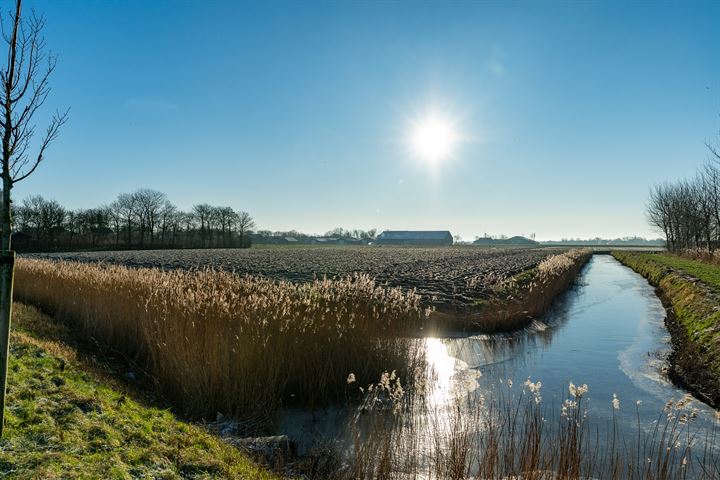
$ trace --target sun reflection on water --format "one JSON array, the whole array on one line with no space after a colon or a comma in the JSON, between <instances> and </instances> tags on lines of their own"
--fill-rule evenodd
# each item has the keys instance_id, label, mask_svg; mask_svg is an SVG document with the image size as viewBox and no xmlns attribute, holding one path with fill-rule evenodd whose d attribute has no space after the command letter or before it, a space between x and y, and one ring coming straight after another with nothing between
<instances>
[{"instance_id":1,"label":"sun reflection on water","mask_svg":"<svg viewBox=\"0 0 720 480\"><path fill-rule=\"evenodd\" d=\"M448 348L448 342L438 338L425 338L426 356L429 369L429 390L427 396L428 405L435 406L447 405L460 396L466 395L477 388L477 379L480 375L479 371L468 369L468 364L452 355Z\"/></svg>"}]
</instances>

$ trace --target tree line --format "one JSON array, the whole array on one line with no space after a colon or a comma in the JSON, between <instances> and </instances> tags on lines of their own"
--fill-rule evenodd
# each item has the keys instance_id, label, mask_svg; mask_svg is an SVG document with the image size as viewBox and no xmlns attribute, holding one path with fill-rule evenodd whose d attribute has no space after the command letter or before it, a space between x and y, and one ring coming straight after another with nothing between
<instances>
[{"instance_id":1,"label":"tree line","mask_svg":"<svg viewBox=\"0 0 720 480\"><path fill-rule=\"evenodd\" d=\"M650 223L665 235L668 250L676 252L691 249L706 250L712 253L720 244L720 150L708 144L711 156L693 178L659 184L652 189L647 208L647 215Z\"/></svg>"},{"instance_id":2,"label":"tree line","mask_svg":"<svg viewBox=\"0 0 720 480\"><path fill-rule=\"evenodd\" d=\"M139 189L131 193L122 193L110 204L94 208L73 210L64 207L56 201L36 195L25 198L20 205L11 207L16 229L13 235L13 244L17 250L22 251L91 249L100 248L239 248L249 247L255 222L249 213L226 206L213 206L205 203L194 205L190 211L183 211L169 201L166 194L152 189Z\"/></svg>"}]
</instances>

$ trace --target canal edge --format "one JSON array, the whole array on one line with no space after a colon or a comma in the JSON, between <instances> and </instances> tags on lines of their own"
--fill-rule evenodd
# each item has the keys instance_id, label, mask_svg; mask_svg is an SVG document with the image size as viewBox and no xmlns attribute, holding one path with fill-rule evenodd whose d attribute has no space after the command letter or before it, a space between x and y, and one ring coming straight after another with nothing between
<instances>
[{"instance_id":1,"label":"canal edge","mask_svg":"<svg viewBox=\"0 0 720 480\"><path fill-rule=\"evenodd\" d=\"M692 318L705 317L709 304L714 303L714 309L720 309L720 305L712 298L710 287L694 277L659 264L641 256L653 254L643 254L615 251L611 254L622 264L644 277L654 288L666 311L665 325L670 335L672 348L667 360L669 365L668 376L673 383L684 389L703 402L716 409L720 408L720 379L714 371L713 360L720 364L720 346L714 351L709 351L695 339L703 332L698 330L688 330L688 324L693 323Z\"/></svg>"}]
</instances>

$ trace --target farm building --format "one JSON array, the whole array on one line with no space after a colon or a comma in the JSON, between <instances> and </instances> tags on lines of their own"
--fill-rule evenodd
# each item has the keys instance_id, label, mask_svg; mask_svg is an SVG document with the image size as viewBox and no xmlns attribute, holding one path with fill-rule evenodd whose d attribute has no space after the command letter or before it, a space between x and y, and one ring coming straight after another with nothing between
<instances>
[{"instance_id":1,"label":"farm building","mask_svg":"<svg viewBox=\"0 0 720 480\"><path fill-rule=\"evenodd\" d=\"M514 236L506 240L508 245L522 245L531 246L540 245L537 241L521 236Z\"/></svg>"},{"instance_id":2,"label":"farm building","mask_svg":"<svg viewBox=\"0 0 720 480\"><path fill-rule=\"evenodd\" d=\"M505 245L508 246L535 246L540 245L535 241L522 236L512 236L514 237L506 238L496 239L488 237L484 237L476 239L473 243L474 245L495 246Z\"/></svg>"},{"instance_id":3,"label":"farm building","mask_svg":"<svg viewBox=\"0 0 720 480\"><path fill-rule=\"evenodd\" d=\"M478 238L472 243L475 245L482 245L487 246L494 245L496 244L496 240L490 237L480 237L482 238Z\"/></svg>"},{"instance_id":4,"label":"farm building","mask_svg":"<svg viewBox=\"0 0 720 480\"><path fill-rule=\"evenodd\" d=\"M358 238L337 236L333 237L327 236L321 237L313 237L311 243L315 244L326 245L366 245L368 242L365 240Z\"/></svg>"},{"instance_id":5,"label":"farm building","mask_svg":"<svg viewBox=\"0 0 720 480\"><path fill-rule=\"evenodd\" d=\"M449 231L384 231L376 239L375 244L382 245L411 245L426 246L449 245L453 245L453 237Z\"/></svg>"}]
</instances>

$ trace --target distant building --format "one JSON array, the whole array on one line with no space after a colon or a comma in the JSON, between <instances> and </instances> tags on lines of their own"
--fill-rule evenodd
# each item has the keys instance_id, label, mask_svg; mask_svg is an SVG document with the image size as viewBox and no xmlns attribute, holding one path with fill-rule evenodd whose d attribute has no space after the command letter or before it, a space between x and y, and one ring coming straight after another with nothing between
<instances>
[{"instance_id":1,"label":"distant building","mask_svg":"<svg viewBox=\"0 0 720 480\"><path fill-rule=\"evenodd\" d=\"M255 234L251 234L250 238L252 239L252 244L267 244L282 245L289 244L296 245L302 243L307 243L297 237L291 236L267 235Z\"/></svg>"},{"instance_id":2,"label":"distant building","mask_svg":"<svg viewBox=\"0 0 720 480\"><path fill-rule=\"evenodd\" d=\"M522 236L513 236L513 237L501 239L496 239L488 237L484 237L476 239L473 243L474 245L487 246L536 246L540 243Z\"/></svg>"},{"instance_id":3,"label":"distant building","mask_svg":"<svg viewBox=\"0 0 720 480\"><path fill-rule=\"evenodd\" d=\"M378 245L405 245L430 246L453 245L453 237L449 231L384 231L379 235L374 243Z\"/></svg>"},{"instance_id":4,"label":"distant building","mask_svg":"<svg viewBox=\"0 0 720 480\"><path fill-rule=\"evenodd\" d=\"M489 246L494 245L496 244L496 240L490 237L480 237L482 238L478 238L472 243L475 245Z\"/></svg>"},{"instance_id":5,"label":"distant building","mask_svg":"<svg viewBox=\"0 0 720 480\"><path fill-rule=\"evenodd\" d=\"M329 245L367 245L368 241L367 240L353 237L329 236L325 236L321 237L312 237L312 244Z\"/></svg>"},{"instance_id":6,"label":"distant building","mask_svg":"<svg viewBox=\"0 0 720 480\"><path fill-rule=\"evenodd\" d=\"M510 245L525 245L529 246L538 245L540 244L534 240L521 236L514 236L507 239L507 244Z\"/></svg>"},{"instance_id":7,"label":"distant building","mask_svg":"<svg viewBox=\"0 0 720 480\"><path fill-rule=\"evenodd\" d=\"M312 240L313 245L314 244L327 245L335 245L340 244L340 238L338 237L332 237L325 236L321 237L313 237Z\"/></svg>"}]
</instances>

